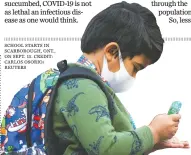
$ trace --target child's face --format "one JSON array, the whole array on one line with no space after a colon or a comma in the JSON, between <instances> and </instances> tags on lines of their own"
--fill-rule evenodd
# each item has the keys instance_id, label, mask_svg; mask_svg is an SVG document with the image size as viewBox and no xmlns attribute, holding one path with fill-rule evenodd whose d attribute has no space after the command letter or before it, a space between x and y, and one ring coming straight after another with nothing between
<instances>
[{"instance_id":1,"label":"child's face","mask_svg":"<svg viewBox=\"0 0 191 155\"><path fill-rule=\"evenodd\" d=\"M125 58L124 63L125 67L127 71L131 76L135 78L137 73L139 73L137 72L145 68L152 63L151 62L144 54L140 54L142 55L138 55L134 56L131 60L129 57Z\"/></svg>"},{"instance_id":2,"label":"child's face","mask_svg":"<svg viewBox=\"0 0 191 155\"><path fill-rule=\"evenodd\" d=\"M126 69L126 70L129 74L130 75L135 78L137 73L141 70L147 67L147 66L151 64L150 58L149 60L144 54L139 54L141 55L137 55L132 58L128 57L126 57L123 61L124 65ZM104 53L106 54L104 54L107 60L108 65L108 69L113 72L117 72L120 68L120 59L123 59L115 56L117 55L115 55L111 54L110 50L106 50ZM114 45L115 47L115 44L112 45L111 43L111 48ZM116 44L116 49L118 49L117 46ZM119 49L118 51L120 51Z\"/></svg>"}]
</instances>

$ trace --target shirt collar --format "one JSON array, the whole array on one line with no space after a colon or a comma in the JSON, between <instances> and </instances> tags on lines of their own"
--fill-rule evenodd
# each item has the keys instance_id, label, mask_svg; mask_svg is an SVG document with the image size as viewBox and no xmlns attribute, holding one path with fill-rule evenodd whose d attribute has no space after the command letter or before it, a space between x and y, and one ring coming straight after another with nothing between
<instances>
[{"instance_id":1,"label":"shirt collar","mask_svg":"<svg viewBox=\"0 0 191 155\"><path fill-rule=\"evenodd\" d=\"M83 55L78 59L77 63L79 63L83 65L91 68L95 70L96 70L96 68L94 64L88 59Z\"/></svg>"},{"instance_id":2,"label":"shirt collar","mask_svg":"<svg viewBox=\"0 0 191 155\"><path fill-rule=\"evenodd\" d=\"M108 81L105 80L104 77L103 77L99 74L98 73L96 67L93 63L93 62L88 59L83 55L78 59L77 63L78 63L87 67L89 67L95 70L97 73L101 78L103 82L104 82L109 86L110 86L108 82Z\"/></svg>"}]
</instances>

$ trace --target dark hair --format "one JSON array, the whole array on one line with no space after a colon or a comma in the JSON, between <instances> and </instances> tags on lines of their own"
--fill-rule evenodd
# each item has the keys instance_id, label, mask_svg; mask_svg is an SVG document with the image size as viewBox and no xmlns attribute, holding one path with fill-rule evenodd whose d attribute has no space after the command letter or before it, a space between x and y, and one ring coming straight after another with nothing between
<instances>
[{"instance_id":1,"label":"dark hair","mask_svg":"<svg viewBox=\"0 0 191 155\"><path fill-rule=\"evenodd\" d=\"M89 23L82 37L81 44L81 48L82 52L86 53L90 53L100 48L102 48L107 44L111 42L118 42L121 52L123 60L128 56L132 58L136 55L145 54L153 63L157 61L160 57L163 50L163 45L164 41L162 38L160 30L156 22L156 19L153 13L148 9L136 3L128 4L130 3L124 2L114 4L97 14Z\"/></svg>"}]
</instances>

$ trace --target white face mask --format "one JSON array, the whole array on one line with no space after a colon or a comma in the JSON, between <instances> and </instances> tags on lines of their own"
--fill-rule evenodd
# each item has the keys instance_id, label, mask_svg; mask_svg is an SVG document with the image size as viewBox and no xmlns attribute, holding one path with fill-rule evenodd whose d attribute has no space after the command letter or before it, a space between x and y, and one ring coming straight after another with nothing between
<instances>
[{"instance_id":1,"label":"white face mask","mask_svg":"<svg viewBox=\"0 0 191 155\"><path fill-rule=\"evenodd\" d=\"M111 72L108 68L108 65L106 57L104 56L103 66L101 76L107 80L110 85L115 92L118 93L127 91L133 84L135 80L135 78L134 78L130 75L129 74L126 69L124 65L123 61L120 57L121 57L121 53L119 51L120 66L120 67L119 71L115 72L116 73Z\"/></svg>"}]
</instances>

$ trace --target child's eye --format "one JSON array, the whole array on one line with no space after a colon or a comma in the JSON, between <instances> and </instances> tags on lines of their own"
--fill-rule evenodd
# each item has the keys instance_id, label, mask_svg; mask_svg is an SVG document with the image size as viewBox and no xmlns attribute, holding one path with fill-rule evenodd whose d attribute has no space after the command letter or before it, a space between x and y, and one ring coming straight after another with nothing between
<instances>
[{"instance_id":1,"label":"child's eye","mask_svg":"<svg viewBox=\"0 0 191 155\"><path fill-rule=\"evenodd\" d=\"M133 70L134 72L138 72L139 71L138 67L134 64L134 69Z\"/></svg>"}]
</instances>

